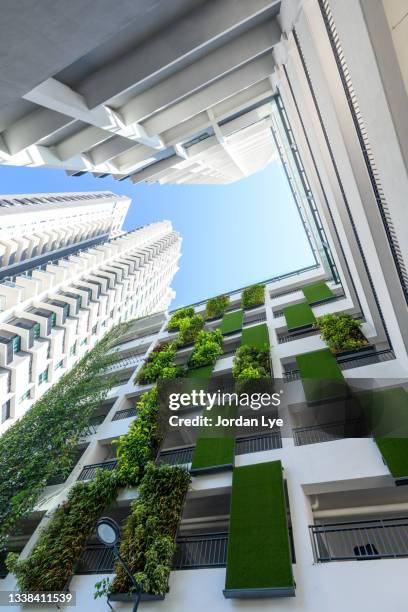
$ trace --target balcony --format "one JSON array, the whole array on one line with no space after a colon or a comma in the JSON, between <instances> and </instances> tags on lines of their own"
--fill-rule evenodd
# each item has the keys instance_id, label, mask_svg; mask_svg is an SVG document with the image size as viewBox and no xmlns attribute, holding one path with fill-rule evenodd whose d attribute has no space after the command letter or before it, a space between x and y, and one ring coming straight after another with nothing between
<instances>
[{"instance_id":1,"label":"balcony","mask_svg":"<svg viewBox=\"0 0 408 612\"><path fill-rule=\"evenodd\" d=\"M90 480L94 478L98 469L102 469L112 471L116 468L117 460L113 458L113 460L106 461L104 462L86 465L83 468L78 478L79 481L83 481Z\"/></svg>"},{"instance_id":2,"label":"balcony","mask_svg":"<svg viewBox=\"0 0 408 612\"><path fill-rule=\"evenodd\" d=\"M133 355L135 356L126 357L107 367L104 371L104 373L109 373L123 369L131 368L134 369L144 360L144 355Z\"/></svg>"},{"instance_id":3,"label":"balcony","mask_svg":"<svg viewBox=\"0 0 408 612\"><path fill-rule=\"evenodd\" d=\"M360 437L362 424L361 419L353 419L348 421L336 422L311 426L294 428L293 430L294 442L296 446L300 446L305 445L331 441L353 437Z\"/></svg>"},{"instance_id":4,"label":"balcony","mask_svg":"<svg viewBox=\"0 0 408 612\"><path fill-rule=\"evenodd\" d=\"M131 406L131 407L121 410L117 411L114 415L111 421L115 421L123 419L130 418L136 416L138 411L136 406Z\"/></svg>"},{"instance_id":5,"label":"balcony","mask_svg":"<svg viewBox=\"0 0 408 612\"><path fill-rule=\"evenodd\" d=\"M408 557L408 518L381 518L372 520L329 523L320 525L313 525L309 526L315 562L320 563L335 561L356 561Z\"/></svg>"},{"instance_id":6,"label":"balcony","mask_svg":"<svg viewBox=\"0 0 408 612\"><path fill-rule=\"evenodd\" d=\"M186 569L196 569L214 567L225 567L227 558L228 533L223 532L221 533L213 533L180 537L176 541L177 548L173 560L173 569L177 570Z\"/></svg>"},{"instance_id":7,"label":"balcony","mask_svg":"<svg viewBox=\"0 0 408 612\"><path fill-rule=\"evenodd\" d=\"M75 569L75 574L99 574L112 573L114 568L115 558L112 549L100 544L88 544L82 552Z\"/></svg>"},{"instance_id":8,"label":"balcony","mask_svg":"<svg viewBox=\"0 0 408 612\"><path fill-rule=\"evenodd\" d=\"M272 432L270 433L261 433L256 435L237 438L235 444L235 455L239 455L272 450L282 448L281 432ZM196 446L191 445L185 447L172 450L167 450L161 451L158 458L159 462L171 465L189 465L192 461L192 457Z\"/></svg>"}]
</instances>

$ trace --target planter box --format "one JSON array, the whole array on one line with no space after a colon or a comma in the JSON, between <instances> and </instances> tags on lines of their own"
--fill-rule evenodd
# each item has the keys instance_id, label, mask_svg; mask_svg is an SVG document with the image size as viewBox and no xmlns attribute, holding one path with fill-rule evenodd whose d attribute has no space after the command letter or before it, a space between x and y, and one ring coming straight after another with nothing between
<instances>
[{"instance_id":1,"label":"planter box","mask_svg":"<svg viewBox=\"0 0 408 612\"><path fill-rule=\"evenodd\" d=\"M132 602L136 601L137 597L137 593L110 593L108 596L108 601L128 602ZM141 601L161 601L165 599L165 595L158 595L147 593L141 593Z\"/></svg>"},{"instance_id":2,"label":"planter box","mask_svg":"<svg viewBox=\"0 0 408 612\"><path fill-rule=\"evenodd\" d=\"M289 587L271 588L263 588L231 589L224 589L223 592L225 598L252 599L260 599L280 597L295 597L295 586L287 586Z\"/></svg>"},{"instance_id":3,"label":"planter box","mask_svg":"<svg viewBox=\"0 0 408 612\"><path fill-rule=\"evenodd\" d=\"M334 354L336 358L355 355L359 355L360 353L369 352L374 350L374 346L372 344L368 344L356 349L350 349L336 352Z\"/></svg>"},{"instance_id":4,"label":"planter box","mask_svg":"<svg viewBox=\"0 0 408 612\"><path fill-rule=\"evenodd\" d=\"M265 305L265 302L261 302L261 303L249 306L242 306L242 308L246 311L254 310L255 309Z\"/></svg>"}]
</instances>

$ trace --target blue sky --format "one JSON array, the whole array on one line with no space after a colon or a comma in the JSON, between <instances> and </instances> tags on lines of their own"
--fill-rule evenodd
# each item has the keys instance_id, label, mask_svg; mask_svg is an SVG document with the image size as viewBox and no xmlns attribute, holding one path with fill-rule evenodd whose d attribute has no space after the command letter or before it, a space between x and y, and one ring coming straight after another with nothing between
<instances>
[{"instance_id":1,"label":"blue sky","mask_svg":"<svg viewBox=\"0 0 408 612\"><path fill-rule=\"evenodd\" d=\"M100 190L111 191L131 197L132 202L125 224L125 229L130 230L143 224L166 219L172 221L174 227L183 237L180 269L172 284L178 295L170 308L181 306L314 263L307 240L281 166L278 162L273 162L263 171L230 185L183 185L133 184L129 181L118 182L111 178L97 179L90 175L69 178L64 171L41 168L23 168L0 165L0 184L2 194Z\"/></svg>"}]
</instances>

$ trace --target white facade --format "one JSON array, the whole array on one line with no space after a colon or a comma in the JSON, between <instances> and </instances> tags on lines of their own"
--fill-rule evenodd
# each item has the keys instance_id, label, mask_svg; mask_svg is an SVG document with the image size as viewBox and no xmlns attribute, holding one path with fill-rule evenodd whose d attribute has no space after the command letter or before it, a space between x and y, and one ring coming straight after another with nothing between
<instances>
[{"instance_id":1,"label":"white facade","mask_svg":"<svg viewBox=\"0 0 408 612\"><path fill-rule=\"evenodd\" d=\"M181 240L168 221L156 223L126 233L121 228L130 202L129 198L107 193L73 194L38 194L31 196L4 196L1 214L0 246L3 250L3 275L0 282L0 403L2 409L1 432L22 415L88 350L117 322L165 310L174 296L170 284L178 268Z\"/></svg>"},{"instance_id":2,"label":"white facade","mask_svg":"<svg viewBox=\"0 0 408 612\"><path fill-rule=\"evenodd\" d=\"M270 450L261 450L256 439L251 449L235 455L235 467L281 459L287 484L295 557L293 570L296 586L296 597L238 600L224 598L225 560L206 567L194 566L176 569L170 574L170 589L163 602L141 603L141 609L181 611L210 609L219 612L238 608L250 612L257 610L280 610L310 612L347 609L356 610L368 601L373 612L381 612L387 605L397 612L405 610L404 577L408 567L408 558L333 561L322 563L314 557L309 526L331 523L347 530L348 548L361 544L354 521L405 519L408 506L407 487L397 487L373 440L368 438L332 439L313 438L314 429L308 426L307 412L299 412L297 407L304 399L301 383L294 374L294 356L326 347L317 330L289 336L281 309L302 300L301 286L327 278L321 265L313 269L266 282L265 304L245 312L243 328L266 322L271 346L271 357L275 378L281 378L289 399L289 426L280 443ZM36 542L39 530L48 520L49 512L64 499L70 486L78 479L90 479L96 467L110 467L114 459L111 442L125 433L136 414L134 406L137 396L150 387L134 384L135 375L154 346L175 336L166 330L166 316L159 314L140 320L120 341L116 349L123 357L115 367L123 374L122 382L112 389L107 400L99 411L99 419L85 440L79 461L66 481L47 488L35 510L46 513L33 534L27 533L18 543L20 550L25 541L23 556L28 554ZM371 382L379 389L407 383L408 368L391 350L383 352L381 336L369 321L364 320L363 331L374 348L365 356L353 354L342 360L341 369L346 380L355 390ZM194 476L187 502L199 516L192 520L183 519L178 530L182 535L200 527L202 539L218 523L228 531L229 509L214 505L214 500L228 498L232 481L231 471L226 471ZM104 599L93 600L94 584L105 577L112 577L111 571L94 572L102 558L99 553L92 557L93 541L88 544L88 565L73 576L69 589L76 592L76 606L81 612L90 609L100 611L107 609ZM344 312L358 316L358 307L354 304L348 287L325 280L335 296L312 309L316 316L331 312ZM233 352L240 343L241 331L225 336L223 349L227 356L219 358L214 369L214 376L231 372ZM120 521L127 513L137 491L129 488L121 491L111 513ZM183 450L191 453L192 445L164 444L161 451L170 460ZM239 308L241 291L231 292L229 311ZM14 589L14 577L9 575L3 581L2 589ZM398 548L404 530L393 532L393 546ZM189 350L180 349L177 363L185 363ZM112 603L115 610L130 610L132 604ZM204 302L194 306L197 313L204 313ZM220 320L205 324L207 330L220 324ZM343 545L334 541L334 555ZM363 532L363 537L370 541L375 537ZM179 459L184 464L192 459Z\"/></svg>"}]
</instances>

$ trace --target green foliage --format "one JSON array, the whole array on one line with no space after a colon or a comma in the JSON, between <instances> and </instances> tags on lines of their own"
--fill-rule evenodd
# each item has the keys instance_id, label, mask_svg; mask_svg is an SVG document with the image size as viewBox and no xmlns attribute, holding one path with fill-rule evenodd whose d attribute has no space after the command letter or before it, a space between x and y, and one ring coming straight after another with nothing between
<instances>
[{"instance_id":1,"label":"green foliage","mask_svg":"<svg viewBox=\"0 0 408 612\"><path fill-rule=\"evenodd\" d=\"M177 342L180 346L193 342L197 339L199 332L203 329L204 325L204 320L202 316L198 314L196 314L191 317L186 317L181 320L179 326L179 332Z\"/></svg>"},{"instance_id":2,"label":"green foliage","mask_svg":"<svg viewBox=\"0 0 408 612\"><path fill-rule=\"evenodd\" d=\"M118 459L118 464L116 470L119 480L123 485L130 484L134 485L138 484L143 474L143 471L147 463L155 458L162 439L162 433L159 426L159 415L158 396L157 389L155 388L150 391L143 394L137 405L138 412L137 417L130 426L127 435L121 437L118 445L116 454Z\"/></svg>"},{"instance_id":3,"label":"green foliage","mask_svg":"<svg viewBox=\"0 0 408 612\"><path fill-rule=\"evenodd\" d=\"M264 291L266 286L262 284L255 284L248 287L243 290L241 300L241 304L243 308L249 308L258 305L264 304L265 298Z\"/></svg>"},{"instance_id":4,"label":"green foliage","mask_svg":"<svg viewBox=\"0 0 408 612\"><path fill-rule=\"evenodd\" d=\"M361 331L362 320L353 319L349 314L327 314L317 318L317 325L320 329L322 338L326 343L330 349L334 353L339 351L357 349L368 344L368 342Z\"/></svg>"},{"instance_id":5,"label":"green foliage","mask_svg":"<svg viewBox=\"0 0 408 612\"><path fill-rule=\"evenodd\" d=\"M216 297L212 298L207 301L205 312L205 318L208 319L216 318L222 316L230 302L229 296L225 295L221 295Z\"/></svg>"},{"instance_id":6,"label":"green foliage","mask_svg":"<svg viewBox=\"0 0 408 612\"><path fill-rule=\"evenodd\" d=\"M7 560L7 568L16 575L19 587L22 591L61 591L72 574L76 563L87 540L91 536L97 520L103 512L116 498L117 490L117 483L114 472L98 470L94 479L88 483L80 482L75 483L68 493L67 501L58 507L49 523L42 531L36 545L28 558L19 560L14 553L9 553Z\"/></svg>"},{"instance_id":7,"label":"green foliage","mask_svg":"<svg viewBox=\"0 0 408 612\"><path fill-rule=\"evenodd\" d=\"M174 540L190 479L189 474L181 468L164 465L157 466L151 463L146 466L146 471L140 486L138 499L132 504L132 511L124 526L120 550L121 555L143 587L143 591L154 594L164 594L167 589L172 557L175 549ZM117 564L115 569L117 573L112 584L112 591L117 592L131 592L132 586L128 577L121 566Z\"/></svg>"},{"instance_id":8,"label":"green foliage","mask_svg":"<svg viewBox=\"0 0 408 612\"><path fill-rule=\"evenodd\" d=\"M237 349L234 359L232 372L234 379L255 379L264 378L268 376L270 372L270 368L269 351L266 349L261 349L254 346L243 345Z\"/></svg>"},{"instance_id":9,"label":"green foliage","mask_svg":"<svg viewBox=\"0 0 408 612\"><path fill-rule=\"evenodd\" d=\"M202 331L198 334L189 362L189 367L194 368L214 364L218 358L222 355L222 349L223 337L221 331L218 329L212 332Z\"/></svg>"},{"instance_id":10,"label":"green foliage","mask_svg":"<svg viewBox=\"0 0 408 612\"><path fill-rule=\"evenodd\" d=\"M120 325L113 329L66 374L17 422L0 438L0 540L4 543L18 521L33 508L48 480L55 476L70 472L73 455L78 442L93 413L116 380L109 376L98 376L105 368L117 359L115 353L108 353L119 336L124 333L131 323Z\"/></svg>"},{"instance_id":11,"label":"green foliage","mask_svg":"<svg viewBox=\"0 0 408 612\"><path fill-rule=\"evenodd\" d=\"M194 307L187 307L179 310L174 313L170 319L166 328L170 331L174 331L179 329L180 323L184 318L189 318L194 316L195 312Z\"/></svg>"},{"instance_id":12,"label":"green foliage","mask_svg":"<svg viewBox=\"0 0 408 612\"><path fill-rule=\"evenodd\" d=\"M173 342L168 344L159 346L151 352L148 358L137 375L136 381L141 384L148 384L153 383L160 379L169 379L177 377L181 374L181 369L173 363L177 352L177 343Z\"/></svg>"}]
</instances>

